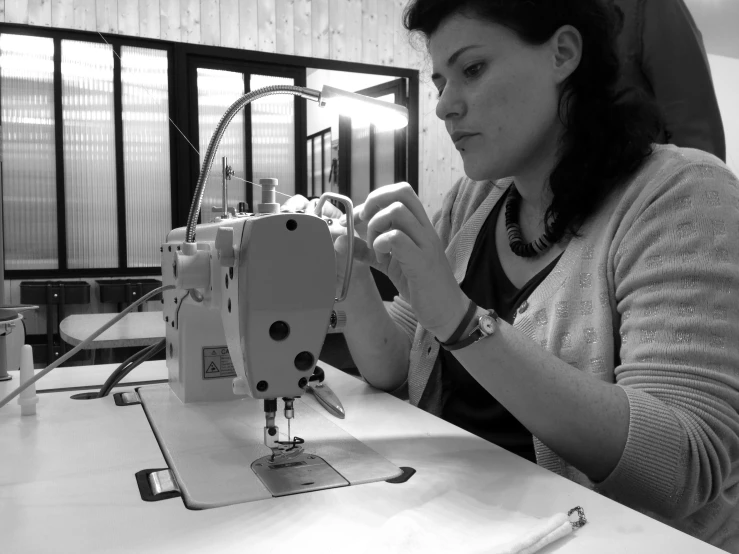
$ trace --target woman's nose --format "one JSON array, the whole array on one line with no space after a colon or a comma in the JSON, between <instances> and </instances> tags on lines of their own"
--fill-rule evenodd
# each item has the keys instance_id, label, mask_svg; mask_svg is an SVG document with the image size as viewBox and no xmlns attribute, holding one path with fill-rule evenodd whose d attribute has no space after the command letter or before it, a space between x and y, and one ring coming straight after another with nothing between
<instances>
[{"instance_id":1,"label":"woman's nose","mask_svg":"<svg viewBox=\"0 0 739 554\"><path fill-rule=\"evenodd\" d=\"M448 84L443 90L438 100L436 108L436 114L438 118L445 121L449 118L459 117L463 114L464 106L461 99Z\"/></svg>"}]
</instances>

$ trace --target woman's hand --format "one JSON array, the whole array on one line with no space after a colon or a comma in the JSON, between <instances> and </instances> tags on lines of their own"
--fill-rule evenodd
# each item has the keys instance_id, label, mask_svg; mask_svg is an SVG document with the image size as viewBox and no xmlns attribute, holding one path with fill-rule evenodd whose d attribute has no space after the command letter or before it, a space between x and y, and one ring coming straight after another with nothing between
<instances>
[{"instance_id":1,"label":"woman's hand","mask_svg":"<svg viewBox=\"0 0 739 554\"><path fill-rule=\"evenodd\" d=\"M297 212L314 213L319 200L320 199L316 198L309 200L305 197L301 195L294 195L281 205L281 212ZM342 216L341 210L329 202L325 202L322 208L322 215L329 218L338 218Z\"/></svg>"},{"instance_id":2,"label":"woman's hand","mask_svg":"<svg viewBox=\"0 0 739 554\"><path fill-rule=\"evenodd\" d=\"M402 296L410 302L420 324L442 341L449 338L464 316L469 302L456 281L439 238L420 201L409 184L401 183L382 187L370 193L365 203L354 209L355 226L366 231L366 244L361 244L355 239L355 260L368 264L387 274Z\"/></svg>"}]
</instances>

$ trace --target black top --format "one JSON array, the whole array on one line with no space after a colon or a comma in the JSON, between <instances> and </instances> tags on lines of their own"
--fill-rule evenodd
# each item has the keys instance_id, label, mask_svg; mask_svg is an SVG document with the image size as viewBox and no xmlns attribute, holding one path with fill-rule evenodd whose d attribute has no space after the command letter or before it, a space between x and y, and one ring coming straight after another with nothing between
<instances>
[{"instance_id":1,"label":"black top","mask_svg":"<svg viewBox=\"0 0 739 554\"><path fill-rule=\"evenodd\" d=\"M535 462L532 434L470 375L451 353L441 348L442 387L443 419L520 456ZM514 314L519 306L548 275L557 263L559 257L536 275L520 289L516 288L507 277L500 263L495 241L495 229L499 214L505 201L506 194L498 202L480 230L471 255L465 277L461 285L463 292L479 307L494 309L502 320L512 324Z\"/></svg>"}]
</instances>

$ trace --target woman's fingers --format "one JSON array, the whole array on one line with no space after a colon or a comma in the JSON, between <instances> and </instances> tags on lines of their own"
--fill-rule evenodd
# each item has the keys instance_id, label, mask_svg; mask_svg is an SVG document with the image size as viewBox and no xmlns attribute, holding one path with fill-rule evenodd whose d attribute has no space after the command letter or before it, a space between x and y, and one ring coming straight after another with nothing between
<instances>
[{"instance_id":1,"label":"woman's fingers","mask_svg":"<svg viewBox=\"0 0 739 554\"><path fill-rule=\"evenodd\" d=\"M376 214L395 202L399 202L403 203L419 222L423 227L432 228L431 223L419 199L412 188L408 183L396 183L398 184L388 185L371 192L364 204L359 205L354 207L354 220L355 228L359 229L363 223L367 224ZM340 225L346 226L346 218L345 216L340 219Z\"/></svg>"},{"instance_id":2,"label":"woman's fingers","mask_svg":"<svg viewBox=\"0 0 739 554\"><path fill-rule=\"evenodd\" d=\"M354 260L358 262L378 268L376 258L373 252L367 247L367 243L359 237L354 237ZM347 255L348 249L348 236L344 233L335 240L335 248L338 253L344 256Z\"/></svg>"},{"instance_id":3,"label":"woman's fingers","mask_svg":"<svg viewBox=\"0 0 739 554\"><path fill-rule=\"evenodd\" d=\"M334 219L338 219L343 216L343 212L337 207L329 201L325 201L322 207L322 215ZM311 209L314 211L317 204L319 200L317 199L311 201Z\"/></svg>"},{"instance_id":4,"label":"woman's fingers","mask_svg":"<svg viewBox=\"0 0 739 554\"><path fill-rule=\"evenodd\" d=\"M361 213L362 205L354 206L354 225L355 233L362 238L366 238L367 226L367 222L362 220L360 215L356 214ZM347 226L346 214L342 214L338 221L341 226L346 228Z\"/></svg>"},{"instance_id":5,"label":"woman's fingers","mask_svg":"<svg viewBox=\"0 0 739 554\"><path fill-rule=\"evenodd\" d=\"M389 206L397 202L402 203L416 219L422 227L428 228L432 227L424 208L415 192L408 183L397 183L399 184L389 185L373 191L362 206L359 216L362 221L371 221L374 216Z\"/></svg>"},{"instance_id":6,"label":"woman's fingers","mask_svg":"<svg viewBox=\"0 0 739 554\"><path fill-rule=\"evenodd\" d=\"M310 201L305 197L301 195L296 195L291 197L287 200L281 205L281 211L286 212L295 212L300 211L307 210Z\"/></svg>"},{"instance_id":7,"label":"woman's fingers","mask_svg":"<svg viewBox=\"0 0 739 554\"><path fill-rule=\"evenodd\" d=\"M422 251L418 246L408 235L401 231L394 229L379 236L374 243L374 250L377 256L380 267L375 266L385 272L391 259L395 259L402 267L419 267L424 263Z\"/></svg>"},{"instance_id":8,"label":"woman's fingers","mask_svg":"<svg viewBox=\"0 0 739 554\"><path fill-rule=\"evenodd\" d=\"M374 249L383 254L389 254L391 251L385 251L377 250L380 244L384 245L388 244L387 240L378 244L378 238L383 235L391 231L399 231L408 237L415 245L417 249L422 249L426 243L427 232L415 216L406 205L400 202L396 202L377 213L375 215L369 223L367 231L367 243L370 249Z\"/></svg>"}]
</instances>

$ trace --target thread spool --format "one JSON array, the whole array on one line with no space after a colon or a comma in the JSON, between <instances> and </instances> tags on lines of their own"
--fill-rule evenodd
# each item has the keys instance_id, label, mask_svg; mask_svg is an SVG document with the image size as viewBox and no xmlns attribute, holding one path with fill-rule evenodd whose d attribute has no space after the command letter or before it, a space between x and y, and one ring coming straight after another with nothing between
<instances>
[{"instance_id":1,"label":"thread spool","mask_svg":"<svg viewBox=\"0 0 739 554\"><path fill-rule=\"evenodd\" d=\"M258 207L258 213L279 213L280 209L280 205L276 201L276 189L278 185L278 180L274 178L263 178L258 181L261 188L262 194L261 204Z\"/></svg>"}]
</instances>

